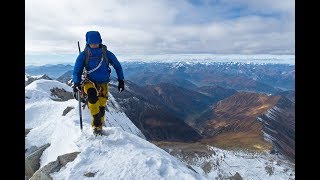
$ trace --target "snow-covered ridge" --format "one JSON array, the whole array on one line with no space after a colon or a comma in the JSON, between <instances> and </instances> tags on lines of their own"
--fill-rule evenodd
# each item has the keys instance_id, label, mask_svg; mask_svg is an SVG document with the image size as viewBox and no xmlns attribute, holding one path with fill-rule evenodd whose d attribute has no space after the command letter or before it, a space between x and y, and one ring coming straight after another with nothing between
<instances>
[{"instance_id":1,"label":"snow-covered ridge","mask_svg":"<svg viewBox=\"0 0 320 180\"><path fill-rule=\"evenodd\" d=\"M25 87L25 91L26 103L33 103L38 101L39 100L44 100L53 99L57 97L51 96L51 92L50 90L54 88L64 89L67 91L72 92L72 88L66 84L60 82L56 80L38 79L27 86Z\"/></svg>"},{"instance_id":2,"label":"snow-covered ridge","mask_svg":"<svg viewBox=\"0 0 320 180\"><path fill-rule=\"evenodd\" d=\"M257 63L262 64L266 63L283 64L290 64L295 65L295 55L282 55L260 54L251 55L233 54L164 54L162 55L119 55L118 58L122 62L160 62L158 63L164 62L168 63L172 62L176 62L195 63L204 63L227 62L231 62L252 63Z\"/></svg>"},{"instance_id":3,"label":"snow-covered ridge","mask_svg":"<svg viewBox=\"0 0 320 180\"><path fill-rule=\"evenodd\" d=\"M76 141L79 151L81 152L75 160L67 164L65 168L56 173L52 173L53 179L65 179L76 180L85 178L84 174L89 173L94 173L95 175L93 179L160 179L205 179L190 169L186 165L156 146L138 137L114 127L108 127L106 130L108 135L101 137L94 137L87 129Z\"/></svg>"},{"instance_id":4,"label":"snow-covered ridge","mask_svg":"<svg viewBox=\"0 0 320 180\"><path fill-rule=\"evenodd\" d=\"M37 75L33 76L26 73L25 74L25 81L29 81L27 80L31 78L37 79L42 78L40 77L44 76L44 74L42 75Z\"/></svg>"},{"instance_id":5,"label":"snow-covered ridge","mask_svg":"<svg viewBox=\"0 0 320 180\"><path fill-rule=\"evenodd\" d=\"M28 149L34 146L38 147L48 143L51 145L42 153L40 164L40 169L51 162L55 161L58 156L69 153L76 152L80 152L75 159L57 172L51 174L52 179L65 179L76 180L86 178L85 173L95 173L94 179L197 179L203 179L200 175L189 169L186 165L163 150L145 140L143 135L122 111L114 100L111 94L108 100L113 103L108 104L107 121L107 127L103 127L108 136L101 136L95 137L92 132L91 121L91 117L88 109L83 110L83 131L80 130L79 122L78 103L74 98L63 102L54 101L50 99L50 89L54 87L63 88L71 92L71 88L64 84L54 80L45 80L41 79L33 82L26 87L26 97L25 116L26 129L32 128L28 134L25 141L25 148ZM71 107L70 111L63 116L62 113L67 107Z\"/></svg>"},{"instance_id":6,"label":"snow-covered ridge","mask_svg":"<svg viewBox=\"0 0 320 180\"><path fill-rule=\"evenodd\" d=\"M66 84L55 80L40 79L33 82L25 87L25 94L26 128L32 128L40 124L34 122L43 122L47 121L49 117L53 117L62 118L62 112L68 107L72 107L76 110L71 110L71 113L78 114L77 116L67 118L74 119L79 119L78 108L78 103L75 99L71 99L67 101L63 102L57 102L52 100L58 98L51 95L51 90L54 88L64 89L64 90L72 94L72 88ZM145 138L141 132L131 121L125 114L120 107L111 94L109 94L109 101L108 99L106 118L109 120L105 122L108 126L112 126L121 127L124 131L128 131L141 137ZM82 112L84 120L91 124L91 116L87 107ZM59 115L57 111L59 109L61 110ZM36 113L34 112L39 111Z\"/></svg>"}]
</instances>

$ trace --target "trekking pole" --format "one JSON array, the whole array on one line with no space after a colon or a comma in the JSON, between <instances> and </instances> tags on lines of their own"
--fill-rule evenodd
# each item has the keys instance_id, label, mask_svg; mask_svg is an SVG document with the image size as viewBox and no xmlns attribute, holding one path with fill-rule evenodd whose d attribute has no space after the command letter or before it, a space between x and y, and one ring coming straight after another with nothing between
<instances>
[{"instance_id":1,"label":"trekking pole","mask_svg":"<svg viewBox=\"0 0 320 180\"><path fill-rule=\"evenodd\" d=\"M80 95L82 95L80 93L81 89L77 87L78 91L78 95L79 109L80 123L80 127L82 132L82 116L81 103L81 99ZM81 53L79 41L78 42L79 55Z\"/></svg>"},{"instance_id":2,"label":"trekking pole","mask_svg":"<svg viewBox=\"0 0 320 180\"><path fill-rule=\"evenodd\" d=\"M82 130L82 116L81 103L80 91L82 90L78 89L78 94L79 108L80 124L81 132Z\"/></svg>"}]
</instances>

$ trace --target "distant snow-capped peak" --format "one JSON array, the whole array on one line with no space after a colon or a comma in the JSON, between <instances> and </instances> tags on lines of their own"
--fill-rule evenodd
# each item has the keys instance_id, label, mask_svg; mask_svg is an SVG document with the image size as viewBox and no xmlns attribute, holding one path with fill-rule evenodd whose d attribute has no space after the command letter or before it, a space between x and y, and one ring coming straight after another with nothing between
<instances>
[{"instance_id":1,"label":"distant snow-capped peak","mask_svg":"<svg viewBox=\"0 0 320 180\"><path fill-rule=\"evenodd\" d=\"M142 62L166 62L164 63L173 62L196 63L206 63L225 62L229 62L234 63L232 62L251 63L262 63L260 64L269 63L290 64L295 65L295 55L283 55L261 54L254 54L250 55L242 54L163 54L161 55L127 55L119 56L119 60L120 59L125 62L137 62L135 61Z\"/></svg>"}]
</instances>

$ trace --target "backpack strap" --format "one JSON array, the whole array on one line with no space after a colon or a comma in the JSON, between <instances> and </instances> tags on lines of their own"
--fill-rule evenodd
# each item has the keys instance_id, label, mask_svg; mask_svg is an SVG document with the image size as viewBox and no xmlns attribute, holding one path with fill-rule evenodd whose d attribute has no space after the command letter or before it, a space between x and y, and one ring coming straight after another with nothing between
<instances>
[{"instance_id":1,"label":"backpack strap","mask_svg":"<svg viewBox=\"0 0 320 180\"><path fill-rule=\"evenodd\" d=\"M89 50L88 45L87 45L84 50L85 52L86 57L85 62L85 66L87 66L91 52Z\"/></svg>"},{"instance_id":2,"label":"backpack strap","mask_svg":"<svg viewBox=\"0 0 320 180\"><path fill-rule=\"evenodd\" d=\"M102 44L102 54L103 58L109 68L109 61L107 57L107 46Z\"/></svg>"},{"instance_id":3,"label":"backpack strap","mask_svg":"<svg viewBox=\"0 0 320 180\"><path fill-rule=\"evenodd\" d=\"M106 63L109 68L109 61L107 57L107 46L102 44L102 53L103 59ZM85 62L85 66L87 66L89 59L89 58L91 54L91 52L90 52L88 47L87 49L87 45L84 50L85 52L86 57Z\"/></svg>"}]
</instances>

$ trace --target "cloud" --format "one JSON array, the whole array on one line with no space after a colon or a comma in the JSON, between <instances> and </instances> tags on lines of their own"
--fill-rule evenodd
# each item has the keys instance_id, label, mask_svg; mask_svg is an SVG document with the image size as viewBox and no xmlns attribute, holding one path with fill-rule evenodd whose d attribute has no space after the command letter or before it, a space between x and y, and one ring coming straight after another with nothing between
<instances>
[{"instance_id":1,"label":"cloud","mask_svg":"<svg viewBox=\"0 0 320 180\"><path fill-rule=\"evenodd\" d=\"M262 1L248 0L201 1L179 0L175 1L165 0L156 1L146 0L84 0L80 1L72 0L29 0L25 2L26 8L25 18L26 54L38 53L59 54L78 54L77 41L83 46L85 45L85 33L90 30L97 30L101 33L104 44L116 54L155 54L178 53L215 53L250 54L259 53L294 54L295 49L294 12L294 1L287 0L283 1L267 0Z\"/></svg>"}]
</instances>

